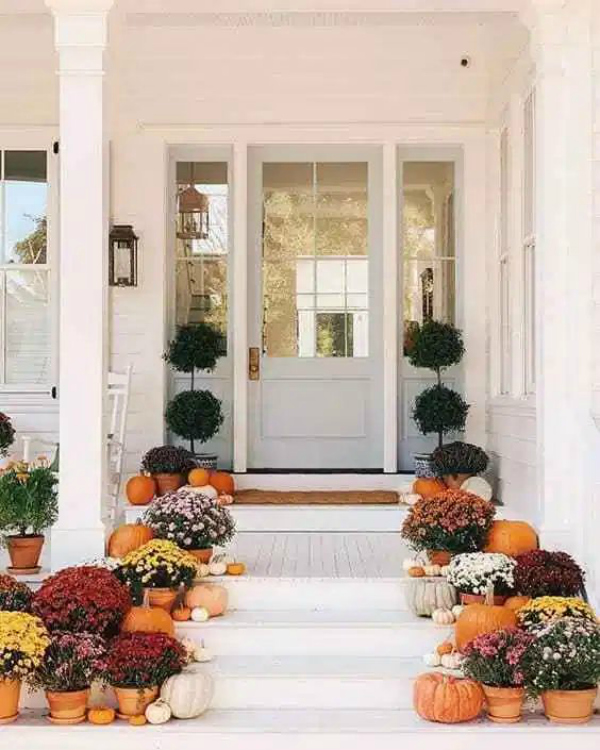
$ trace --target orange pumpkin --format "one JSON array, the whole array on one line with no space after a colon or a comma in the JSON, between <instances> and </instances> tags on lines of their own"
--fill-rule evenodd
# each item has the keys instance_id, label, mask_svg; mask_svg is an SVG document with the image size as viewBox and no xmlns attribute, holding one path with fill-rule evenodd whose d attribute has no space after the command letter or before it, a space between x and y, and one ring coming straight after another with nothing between
<instances>
[{"instance_id":1,"label":"orange pumpkin","mask_svg":"<svg viewBox=\"0 0 600 750\"><path fill-rule=\"evenodd\" d=\"M487 593L485 603L479 604L471 604L464 607L455 624L455 639L458 650L463 652L467 644L479 635L517 626L517 618L514 611L503 606L493 604L493 590L491 586Z\"/></svg>"},{"instance_id":2,"label":"orange pumpkin","mask_svg":"<svg viewBox=\"0 0 600 750\"><path fill-rule=\"evenodd\" d=\"M227 564L226 574L235 576L244 575L246 568L245 563L237 562Z\"/></svg>"},{"instance_id":3,"label":"orange pumpkin","mask_svg":"<svg viewBox=\"0 0 600 750\"><path fill-rule=\"evenodd\" d=\"M447 488L443 481L439 479L418 478L414 481L412 489L414 493L419 495L424 498L430 498L441 492L445 491Z\"/></svg>"},{"instance_id":4,"label":"orange pumpkin","mask_svg":"<svg viewBox=\"0 0 600 750\"><path fill-rule=\"evenodd\" d=\"M485 552L489 552L502 553L514 557L538 548L538 538L536 532L528 523L521 521L498 520L493 522L488 537Z\"/></svg>"},{"instance_id":5,"label":"orange pumpkin","mask_svg":"<svg viewBox=\"0 0 600 750\"><path fill-rule=\"evenodd\" d=\"M418 566L414 566L410 568L409 568L407 572L410 577L418 578L426 576L425 575L425 571L423 567Z\"/></svg>"},{"instance_id":6,"label":"orange pumpkin","mask_svg":"<svg viewBox=\"0 0 600 750\"><path fill-rule=\"evenodd\" d=\"M454 647L452 643L447 640L436 647L436 651L440 656L450 654L454 651Z\"/></svg>"},{"instance_id":7,"label":"orange pumpkin","mask_svg":"<svg viewBox=\"0 0 600 750\"><path fill-rule=\"evenodd\" d=\"M144 600L141 606L132 607L126 615L122 623L121 628L122 632L131 632L164 633L172 637L174 636L174 625L170 614L165 610L159 607L153 607L149 606L149 594L147 589L144 593Z\"/></svg>"},{"instance_id":8,"label":"orange pumpkin","mask_svg":"<svg viewBox=\"0 0 600 750\"><path fill-rule=\"evenodd\" d=\"M130 478L127 482L126 487L126 495L130 504L135 505L146 505L152 500L156 493L156 485L155 481L151 476L139 475Z\"/></svg>"},{"instance_id":9,"label":"orange pumpkin","mask_svg":"<svg viewBox=\"0 0 600 750\"><path fill-rule=\"evenodd\" d=\"M211 617L222 615L226 609L228 601L228 592L224 587L216 584L206 583L200 583L188 590L185 596L185 605L192 610L196 608L202 608L206 609Z\"/></svg>"},{"instance_id":10,"label":"orange pumpkin","mask_svg":"<svg viewBox=\"0 0 600 750\"><path fill-rule=\"evenodd\" d=\"M523 607L529 603L531 597L523 596L512 596L507 599L504 604L504 607L516 612Z\"/></svg>"},{"instance_id":11,"label":"orange pumpkin","mask_svg":"<svg viewBox=\"0 0 600 750\"><path fill-rule=\"evenodd\" d=\"M98 725L107 725L115 721L116 713L114 709L106 707L98 707L96 708L90 708L87 714L88 721L93 724Z\"/></svg>"},{"instance_id":12,"label":"orange pumpkin","mask_svg":"<svg viewBox=\"0 0 600 750\"><path fill-rule=\"evenodd\" d=\"M234 479L232 475L226 472L217 472L219 471L211 473L209 480L209 484L212 486L221 494L233 495L235 491Z\"/></svg>"},{"instance_id":13,"label":"orange pumpkin","mask_svg":"<svg viewBox=\"0 0 600 750\"><path fill-rule=\"evenodd\" d=\"M124 524L115 529L109 538L107 551L110 557L121 558L130 552L142 546L152 539L154 535L152 530L148 527L140 523L134 524Z\"/></svg>"},{"instance_id":14,"label":"orange pumpkin","mask_svg":"<svg viewBox=\"0 0 600 750\"><path fill-rule=\"evenodd\" d=\"M195 487L202 487L208 485L210 482L210 477L209 473L206 469L198 468L194 468L189 472L188 477L188 483Z\"/></svg>"},{"instance_id":15,"label":"orange pumpkin","mask_svg":"<svg viewBox=\"0 0 600 750\"><path fill-rule=\"evenodd\" d=\"M416 680L414 685L413 700L414 709L420 717L429 721L451 724L473 720L480 714L484 701L484 695L480 686L474 681L467 679L458 679L454 677L433 672L420 675Z\"/></svg>"},{"instance_id":16,"label":"orange pumpkin","mask_svg":"<svg viewBox=\"0 0 600 750\"><path fill-rule=\"evenodd\" d=\"M183 605L180 605L171 612L171 616L174 621L183 622L189 620L191 617L191 609Z\"/></svg>"}]
</instances>

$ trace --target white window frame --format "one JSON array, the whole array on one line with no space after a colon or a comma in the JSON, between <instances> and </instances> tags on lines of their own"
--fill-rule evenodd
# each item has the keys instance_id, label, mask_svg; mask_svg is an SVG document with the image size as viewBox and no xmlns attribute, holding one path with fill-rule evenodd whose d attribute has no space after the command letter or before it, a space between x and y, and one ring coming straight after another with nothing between
<instances>
[{"instance_id":1,"label":"white window frame","mask_svg":"<svg viewBox=\"0 0 600 750\"><path fill-rule=\"evenodd\" d=\"M48 188L47 211L47 247L45 264L10 264L0 263L0 320L4 319L6 307L5 286L5 271L29 270L44 271L48 274L48 306L50 318L50 365L48 371L48 381L42 384L20 383L5 384L6 357L4 335L4 326L0 324L0 394L7 408L16 400L20 403L37 403L56 398L56 386L58 382L58 255L58 213L59 209L58 190L58 157L54 152L54 144L58 142L57 132L46 129L36 129L4 130L0 128L0 151L47 151L47 180ZM3 216L4 209L3 204L0 208Z\"/></svg>"},{"instance_id":2,"label":"white window frame","mask_svg":"<svg viewBox=\"0 0 600 750\"><path fill-rule=\"evenodd\" d=\"M523 159L522 192L522 238L521 245L522 261L521 265L523 296L523 327L524 357L523 361L524 395L535 394L536 373L535 275L536 227L535 209L536 205L535 117L535 88L532 88L523 100Z\"/></svg>"},{"instance_id":3,"label":"white window frame","mask_svg":"<svg viewBox=\"0 0 600 750\"><path fill-rule=\"evenodd\" d=\"M502 396L510 395L512 388L512 345L511 286L510 235L511 221L510 212L511 163L510 134L508 126L503 126L500 135L500 181L498 261L498 317L499 333L498 337L499 347L499 391Z\"/></svg>"}]
</instances>

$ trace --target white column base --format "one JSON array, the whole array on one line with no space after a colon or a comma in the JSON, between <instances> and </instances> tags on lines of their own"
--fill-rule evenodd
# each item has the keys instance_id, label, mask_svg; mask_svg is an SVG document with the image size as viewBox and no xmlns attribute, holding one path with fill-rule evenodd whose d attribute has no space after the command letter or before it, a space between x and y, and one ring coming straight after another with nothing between
<instances>
[{"instance_id":1,"label":"white column base","mask_svg":"<svg viewBox=\"0 0 600 750\"><path fill-rule=\"evenodd\" d=\"M51 547L50 551L51 571L55 572L66 567L80 564L84 562L96 560L105 556L105 526L101 524L92 528L68 528L60 526L53 527L51 534Z\"/></svg>"}]
</instances>

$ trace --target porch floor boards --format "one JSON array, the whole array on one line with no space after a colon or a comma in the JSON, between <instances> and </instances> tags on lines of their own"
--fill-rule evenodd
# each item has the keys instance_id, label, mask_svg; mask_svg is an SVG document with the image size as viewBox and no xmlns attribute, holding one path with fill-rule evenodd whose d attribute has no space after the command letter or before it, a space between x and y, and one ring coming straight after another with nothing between
<instances>
[{"instance_id":1,"label":"porch floor boards","mask_svg":"<svg viewBox=\"0 0 600 750\"><path fill-rule=\"evenodd\" d=\"M232 555L246 564L248 575L269 578L397 578L402 577L402 561L408 554L408 550L398 533L353 533L251 532L237 534L230 548Z\"/></svg>"}]
</instances>

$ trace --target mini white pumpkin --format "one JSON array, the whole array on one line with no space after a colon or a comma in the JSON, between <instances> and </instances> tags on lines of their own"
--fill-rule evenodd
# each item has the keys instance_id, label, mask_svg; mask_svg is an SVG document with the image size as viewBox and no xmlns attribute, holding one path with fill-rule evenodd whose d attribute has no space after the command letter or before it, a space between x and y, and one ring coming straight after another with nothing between
<instances>
[{"instance_id":1,"label":"mini white pumpkin","mask_svg":"<svg viewBox=\"0 0 600 750\"><path fill-rule=\"evenodd\" d=\"M235 562L233 556L224 552L214 553L210 561L211 564L220 563L224 563L226 566Z\"/></svg>"},{"instance_id":2,"label":"mini white pumpkin","mask_svg":"<svg viewBox=\"0 0 600 750\"><path fill-rule=\"evenodd\" d=\"M454 670L459 669L462 661L461 655L457 651L450 654L446 654L441 657L441 666L445 668Z\"/></svg>"},{"instance_id":3,"label":"mini white pumpkin","mask_svg":"<svg viewBox=\"0 0 600 750\"><path fill-rule=\"evenodd\" d=\"M197 493L201 494L211 499L216 500L218 496L218 492L215 488L210 485L204 485L204 486L188 488Z\"/></svg>"},{"instance_id":4,"label":"mini white pumpkin","mask_svg":"<svg viewBox=\"0 0 600 750\"><path fill-rule=\"evenodd\" d=\"M457 604L452 607L451 611L455 618L458 619L464 608L464 606L459 604Z\"/></svg>"},{"instance_id":5,"label":"mini white pumpkin","mask_svg":"<svg viewBox=\"0 0 600 750\"><path fill-rule=\"evenodd\" d=\"M407 571L411 568L420 566L420 562L416 559L412 558L407 558L403 560L403 571Z\"/></svg>"},{"instance_id":6,"label":"mini white pumpkin","mask_svg":"<svg viewBox=\"0 0 600 750\"><path fill-rule=\"evenodd\" d=\"M436 577L440 576L441 566L435 564L430 565L425 565L424 568L425 575L431 577Z\"/></svg>"},{"instance_id":7,"label":"mini white pumpkin","mask_svg":"<svg viewBox=\"0 0 600 750\"><path fill-rule=\"evenodd\" d=\"M424 655L423 660L426 666L433 667L439 667L442 662L442 657L436 652L432 652Z\"/></svg>"},{"instance_id":8,"label":"mini white pumpkin","mask_svg":"<svg viewBox=\"0 0 600 750\"><path fill-rule=\"evenodd\" d=\"M440 575L443 576L447 576L449 571L449 565L444 565L446 566L441 566L440 571Z\"/></svg>"},{"instance_id":9,"label":"mini white pumpkin","mask_svg":"<svg viewBox=\"0 0 600 750\"><path fill-rule=\"evenodd\" d=\"M221 576L226 574L227 568L227 564L223 562L220 561L216 562L211 562L208 567L209 567L209 571L210 575L215 576Z\"/></svg>"},{"instance_id":10,"label":"mini white pumpkin","mask_svg":"<svg viewBox=\"0 0 600 750\"><path fill-rule=\"evenodd\" d=\"M212 661L212 655L210 651L203 645L196 646L193 653L194 660L199 663L206 663Z\"/></svg>"},{"instance_id":11,"label":"mini white pumpkin","mask_svg":"<svg viewBox=\"0 0 600 750\"><path fill-rule=\"evenodd\" d=\"M191 719L199 716L207 710L213 695L213 680L210 674L204 672L184 670L181 674L171 676L163 683L160 693L161 699L167 703L174 717L181 719Z\"/></svg>"},{"instance_id":12,"label":"mini white pumpkin","mask_svg":"<svg viewBox=\"0 0 600 750\"><path fill-rule=\"evenodd\" d=\"M146 719L150 724L157 725L165 723L169 721L172 715L171 709L168 703L160 698L155 701L146 707L145 714Z\"/></svg>"},{"instance_id":13,"label":"mini white pumpkin","mask_svg":"<svg viewBox=\"0 0 600 750\"><path fill-rule=\"evenodd\" d=\"M195 622L205 622L209 620L210 616L208 610L204 607L194 607L191 612L191 620Z\"/></svg>"},{"instance_id":14,"label":"mini white pumpkin","mask_svg":"<svg viewBox=\"0 0 600 750\"><path fill-rule=\"evenodd\" d=\"M421 495L414 493L401 493L400 498L401 502L407 505L411 506L415 505L418 501L422 499Z\"/></svg>"},{"instance_id":15,"label":"mini white pumpkin","mask_svg":"<svg viewBox=\"0 0 600 750\"><path fill-rule=\"evenodd\" d=\"M435 609L432 614L432 619L435 624L440 625L449 625L454 623L455 618L450 609Z\"/></svg>"},{"instance_id":16,"label":"mini white pumpkin","mask_svg":"<svg viewBox=\"0 0 600 750\"><path fill-rule=\"evenodd\" d=\"M204 563L199 563L198 566L198 577L202 578L204 577L208 577L210 574L209 565Z\"/></svg>"}]
</instances>

